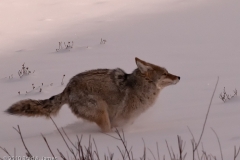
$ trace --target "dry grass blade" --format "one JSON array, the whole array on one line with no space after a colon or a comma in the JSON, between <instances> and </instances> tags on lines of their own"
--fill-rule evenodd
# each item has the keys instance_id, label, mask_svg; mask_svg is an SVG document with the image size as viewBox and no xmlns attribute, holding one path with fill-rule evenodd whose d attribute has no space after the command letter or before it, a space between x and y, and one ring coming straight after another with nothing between
<instances>
[{"instance_id":1,"label":"dry grass blade","mask_svg":"<svg viewBox=\"0 0 240 160\"><path fill-rule=\"evenodd\" d=\"M83 149L81 143L83 136L82 134L80 140L77 134L76 136L77 138L77 153L75 154L78 154L80 160L81 159L85 159L81 157L84 157L83 153Z\"/></svg>"},{"instance_id":2,"label":"dry grass blade","mask_svg":"<svg viewBox=\"0 0 240 160\"><path fill-rule=\"evenodd\" d=\"M131 152L131 156L132 160L134 160L133 152L131 150L130 154Z\"/></svg>"},{"instance_id":3,"label":"dry grass blade","mask_svg":"<svg viewBox=\"0 0 240 160\"><path fill-rule=\"evenodd\" d=\"M157 150L158 160L160 160L159 150L158 143L157 141L156 144Z\"/></svg>"},{"instance_id":4,"label":"dry grass blade","mask_svg":"<svg viewBox=\"0 0 240 160\"><path fill-rule=\"evenodd\" d=\"M240 147L239 146L238 151L235 145L234 150L234 160L236 160L236 159L238 156L240 151Z\"/></svg>"},{"instance_id":5,"label":"dry grass blade","mask_svg":"<svg viewBox=\"0 0 240 160\"><path fill-rule=\"evenodd\" d=\"M66 145L69 150L74 157L76 159L77 159L76 155L73 150L72 147L71 149L65 139L60 130L53 119L52 118L50 115L49 117L53 123L60 134Z\"/></svg>"},{"instance_id":6,"label":"dry grass blade","mask_svg":"<svg viewBox=\"0 0 240 160\"><path fill-rule=\"evenodd\" d=\"M57 150L60 156L63 160L67 160L67 159L59 150L58 148Z\"/></svg>"},{"instance_id":7,"label":"dry grass blade","mask_svg":"<svg viewBox=\"0 0 240 160\"><path fill-rule=\"evenodd\" d=\"M110 152L109 147L108 149L108 153L109 157L107 157L111 160L113 160L113 158L114 154Z\"/></svg>"},{"instance_id":8,"label":"dry grass blade","mask_svg":"<svg viewBox=\"0 0 240 160\"><path fill-rule=\"evenodd\" d=\"M196 143L196 145L194 149L195 152L198 147L201 141L205 128L208 117L210 110L214 95L215 95L215 92L219 81L219 77L218 77L214 90L209 104L208 109L205 120L203 126L202 131L200 137L198 141L198 143Z\"/></svg>"},{"instance_id":9,"label":"dry grass blade","mask_svg":"<svg viewBox=\"0 0 240 160\"><path fill-rule=\"evenodd\" d=\"M67 138L68 140L76 150L78 149L76 145L73 144L73 143L68 136L63 128L61 128L63 132Z\"/></svg>"},{"instance_id":10,"label":"dry grass blade","mask_svg":"<svg viewBox=\"0 0 240 160\"><path fill-rule=\"evenodd\" d=\"M169 154L171 160L173 159L169 146L167 140L165 140Z\"/></svg>"},{"instance_id":11,"label":"dry grass blade","mask_svg":"<svg viewBox=\"0 0 240 160\"><path fill-rule=\"evenodd\" d=\"M148 149L152 156L154 160L156 160L156 159L152 151L148 148Z\"/></svg>"},{"instance_id":12,"label":"dry grass blade","mask_svg":"<svg viewBox=\"0 0 240 160\"><path fill-rule=\"evenodd\" d=\"M180 160L184 160L183 149L184 151L184 146L183 141L180 136L176 136L178 137L178 142L179 154L179 158ZM186 154L185 155L186 157Z\"/></svg>"},{"instance_id":13,"label":"dry grass blade","mask_svg":"<svg viewBox=\"0 0 240 160\"><path fill-rule=\"evenodd\" d=\"M223 155L221 145L219 138L217 134L213 128L211 128L217 138L220 150L221 155L221 159L223 160Z\"/></svg>"},{"instance_id":14,"label":"dry grass blade","mask_svg":"<svg viewBox=\"0 0 240 160\"><path fill-rule=\"evenodd\" d=\"M14 148L14 157L16 157L16 148Z\"/></svg>"},{"instance_id":15,"label":"dry grass blade","mask_svg":"<svg viewBox=\"0 0 240 160\"><path fill-rule=\"evenodd\" d=\"M81 160L81 143L79 142L79 138L77 144L78 145L78 149L77 152L78 150L78 155Z\"/></svg>"},{"instance_id":16,"label":"dry grass blade","mask_svg":"<svg viewBox=\"0 0 240 160\"><path fill-rule=\"evenodd\" d=\"M115 137L109 134L102 132L104 134L113 138L117 140L120 140L121 142L121 139L117 137Z\"/></svg>"},{"instance_id":17,"label":"dry grass blade","mask_svg":"<svg viewBox=\"0 0 240 160\"><path fill-rule=\"evenodd\" d=\"M125 160L125 158L124 154L118 145L117 147L121 155L123 160Z\"/></svg>"},{"instance_id":18,"label":"dry grass blade","mask_svg":"<svg viewBox=\"0 0 240 160\"><path fill-rule=\"evenodd\" d=\"M13 127L18 133L20 135L21 139L26 151L27 151L26 155L31 158L32 158L32 156L27 147L23 139L21 131L19 126L18 124L18 128Z\"/></svg>"},{"instance_id":19,"label":"dry grass blade","mask_svg":"<svg viewBox=\"0 0 240 160\"><path fill-rule=\"evenodd\" d=\"M187 127L193 139L192 138L192 142L193 156L193 160L195 160L195 151L198 151L197 152L198 160L200 160L200 156L198 150L199 149L194 150L194 149L196 145L196 141L194 136L190 128L188 127Z\"/></svg>"},{"instance_id":20,"label":"dry grass blade","mask_svg":"<svg viewBox=\"0 0 240 160\"><path fill-rule=\"evenodd\" d=\"M0 146L0 150L1 148L7 155L11 157L11 156L8 151L4 148Z\"/></svg>"},{"instance_id":21,"label":"dry grass blade","mask_svg":"<svg viewBox=\"0 0 240 160\"><path fill-rule=\"evenodd\" d=\"M97 146L95 141L93 137L94 147L95 145L95 151L94 152L97 157L98 160L100 160L100 159Z\"/></svg>"},{"instance_id":22,"label":"dry grass blade","mask_svg":"<svg viewBox=\"0 0 240 160\"><path fill-rule=\"evenodd\" d=\"M118 129L116 127L116 132L119 137L119 138L122 143L124 147L125 151L127 154L128 159L131 160L130 154L128 149L127 148L126 142L123 130L122 131L122 136L120 133Z\"/></svg>"},{"instance_id":23,"label":"dry grass blade","mask_svg":"<svg viewBox=\"0 0 240 160\"><path fill-rule=\"evenodd\" d=\"M176 154L176 157L172 147L171 148L172 153L173 157L173 160L175 160L177 156Z\"/></svg>"},{"instance_id":24,"label":"dry grass blade","mask_svg":"<svg viewBox=\"0 0 240 160\"><path fill-rule=\"evenodd\" d=\"M80 146L80 151L82 152L80 152L82 155L82 159L85 160L84 151L83 153L83 148L84 147Z\"/></svg>"},{"instance_id":25,"label":"dry grass blade","mask_svg":"<svg viewBox=\"0 0 240 160\"><path fill-rule=\"evenodd\" d=\"M144 139L142 139L143 141L144 146L143 155L141 159L141 160L145 160L146 158L146 147Z\"/></svg>"},{"instance_id":26,"label":"dry grass blade","mask_svg":"<svg viewBox=\"0 0 240 160\"><path fill-rule=\"evenodd\" d=\"M86 155L87 159L93 160L94 159L93 155L92 148L91 135L89 135L89 143L88 147L85 147L85 149L87 153Z\"/></svg>"},{"instance_id":27,"label":"dry grass blade","mask_svg":"<svg viewBox=\"0 0 240 160\"><path fill-rule=\"evenodd\" d=\"M82 134L80 140L77 134L76 136L78 141L81 145L81 143L83 136Z\"/></svg>"},{"instance_id":28,"label":"dry grass blade","mask_svg":"<svg viewBox=\"0 0 240 160\"><path fill-rule=\"evenodd\" d=\"M48 148L51 153L52 156L55 157L47 141L45 136L42 134L41 134L44 140L47 145Z\"/></svg>"}]
</instances>

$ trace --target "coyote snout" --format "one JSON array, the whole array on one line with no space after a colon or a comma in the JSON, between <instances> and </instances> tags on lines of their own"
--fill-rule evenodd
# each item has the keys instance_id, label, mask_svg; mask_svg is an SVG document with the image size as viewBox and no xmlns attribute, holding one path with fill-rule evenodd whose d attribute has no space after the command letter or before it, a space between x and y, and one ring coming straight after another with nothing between
<instances>
[{"instance_id":1,"label":"coyote snout","mask_svg":"<svg viewBox=\"0 0 240 160\"><path fill-rule=\"evenodd\" d=\"M63 92L48 99L42 100L33 100L29 99L20 101L14 104L6 110L7 113L12 114L30 116L43 116L47 117L57 114L63 104L68 104L72 112L78 117L94 122L105 132L110 131L112 127L117 127L128 123L132 123L134 119L153 105L159 94L162 89L167 86L178 83L181 78L169 73L166 69L139 59L140 58L135 58L137 68L130 74L125 73L122 69L100 69L92 70L80 73L70 79L70 80Z\"/></svg>"},{"instance_id":2,"label":"coyote snout","mask_svg":"<svg viewBox=\"0 0 240 160\"><path fill-rule=\"evenodd\" d=\"M169 73L164 73L158 81L157 83L157 87L160 89L169 85L177 84L179 82L180 78L180 77L174 75Z\"/></svg>"}]
</instances>

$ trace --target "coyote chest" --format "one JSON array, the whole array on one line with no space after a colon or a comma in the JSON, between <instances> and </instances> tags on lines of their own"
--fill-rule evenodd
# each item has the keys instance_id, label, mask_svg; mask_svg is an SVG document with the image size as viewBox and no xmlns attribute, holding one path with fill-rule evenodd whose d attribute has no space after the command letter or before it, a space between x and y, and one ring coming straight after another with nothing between
<instances>
[{"instance_id":1,"label":"coyote chest","mask_svg":"<svg viewBox=\"0 0 240 160\"><path fill-rule=\"evenodd\" d=\"M115 126L121 126L127 124L132 124L135 119L142 113L146 111L147 109L153 105L156 100L158 95L160 91L159 89L153 87L153 88L150 87L144 88L144 86L138 88L139 91L136 92L136 89L132 88L134 89L127 88L129 89L125 92L126 94L121 104L121 105L116 106L112 106L117 108L114 109L115 112L110 113L110 120L114 127Z\"/></svg>"}]
</instances>

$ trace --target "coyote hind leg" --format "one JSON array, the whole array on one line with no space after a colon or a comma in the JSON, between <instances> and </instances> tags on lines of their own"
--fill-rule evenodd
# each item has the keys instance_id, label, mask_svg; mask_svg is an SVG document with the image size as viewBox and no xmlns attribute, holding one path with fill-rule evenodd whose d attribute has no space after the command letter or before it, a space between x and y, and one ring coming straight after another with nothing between
<instances>
[{"instance_id":1,"label":"coyote hind leg","mask_svg":"<svg viewBox=\"0 0 240 160\"><path fill-rule=\"evenodd\" d=\"M107 104L105 101L93 98L89 99L90 98L87 98L83 101L79 100L77 101L73 101L69 103L69 106L72 111L77 117L85 119L89 121L94 122L100 127L103 132L107 132L111 131L111 126L107 109Z\"/></svg>"},{"instance_id":2,"label":"coyote hind leg","mask_svg":"<svg viewBox=\"0 0 240 160\"><path fill-rule=\"evenodd\" d=\"M104 111L98 113L99 115L98 114L98 119L95 121L98 126L100 127L103 132L110 132L111 130L111 126L109 118L108 113L105 109Z\"/></svg>"}]
</instances>

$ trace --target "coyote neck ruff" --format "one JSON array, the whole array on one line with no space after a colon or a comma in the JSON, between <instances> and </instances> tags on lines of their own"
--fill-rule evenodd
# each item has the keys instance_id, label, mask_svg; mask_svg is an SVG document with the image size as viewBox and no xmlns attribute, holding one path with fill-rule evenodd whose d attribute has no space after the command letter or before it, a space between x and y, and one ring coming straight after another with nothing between
<instances>
[{"instance_id":1,"label":"coyote neck ruff","mask_svg":"<svg viewBox=\"0 0 240 160\"><path fill-rule=\"evenodd\" d=\"M100 69L92 70L80 73L70 79L70 80L63 92L48 99L42 100L33 100L29 99L20 101L14 104L5 111L10 114L30 116L43 116L48 117L52 115L56 115L59 111L62 105L67 104L76 116L96 123L104 132L110 131L112 127L116 127L121 126L127 123L132 123L134 119L148 108L153 105L159 94L160 90L167 86L177 83L180 79L180 77L170 74L166 69L139 59L135 57L137 68L130 74L125 73L122 69Z\"/></svg>"}]
</instances>

